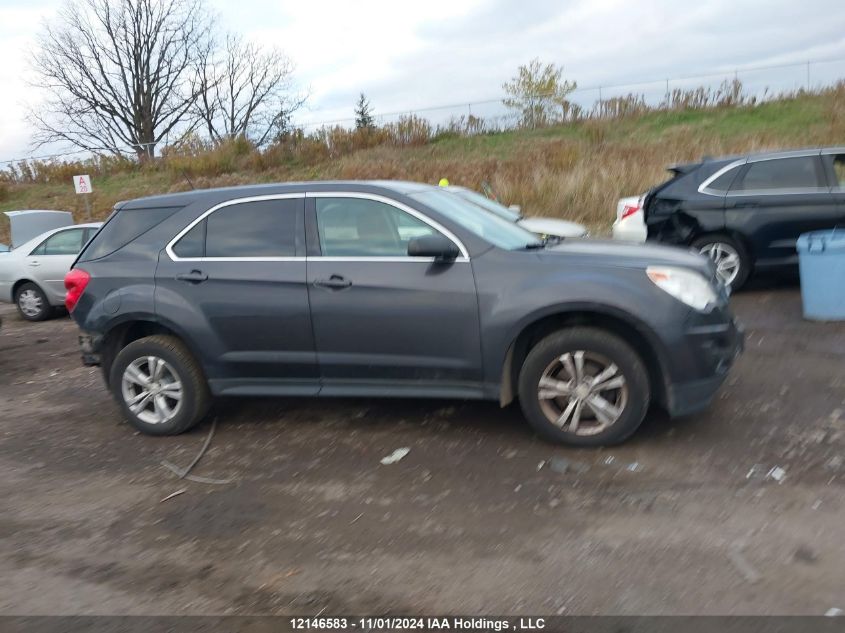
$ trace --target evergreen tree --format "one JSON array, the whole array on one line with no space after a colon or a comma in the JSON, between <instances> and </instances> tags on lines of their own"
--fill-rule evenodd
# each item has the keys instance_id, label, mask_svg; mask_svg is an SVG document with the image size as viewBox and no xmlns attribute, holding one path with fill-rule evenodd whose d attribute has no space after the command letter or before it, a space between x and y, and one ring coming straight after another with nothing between
<instances>
[{"instance_id":1,"label":"evergreen tree","mask_svg":"<svg viewBox=\"0 0 845 633\"><path fill-rule=\"evenodd\" d=\"M372 114L371 105L362 92L361 94L355 108L356 124L356 130L371 130L375 128L375 122Z\"/></svg>"}]
</instances>

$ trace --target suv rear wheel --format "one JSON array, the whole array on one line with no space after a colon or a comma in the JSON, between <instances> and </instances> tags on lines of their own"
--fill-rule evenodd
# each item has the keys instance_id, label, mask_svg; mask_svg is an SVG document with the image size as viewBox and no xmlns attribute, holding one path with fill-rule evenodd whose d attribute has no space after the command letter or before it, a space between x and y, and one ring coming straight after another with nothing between
<instances>
[{"instance_id":1,"label":"suv rear wheel","mask_svg":"<svg viewBox=\"0 0 845 633\"><path fill-rule=\"evenodd\" d=\"M634 349L618 337L604 330L578 327L559 331L544 338L530 350L520 371L519 384L520 405L527 419L538 434L551 441L583 446L598 446L618 443L630 436L640 425L644 418L650 402L650 388L646 366Z\"/></svg>"},{"instance_id":2,"label":"suv rear wheel","mask_svg":"<svg viewBox=\"0 0 845 633\"><path fill-rule=\"evenodd\" d=\"M153 435L172 435L182 433L197 424L206 414L210 405L210 396L207 383L198 364L183 343L173 336L157 335L136 340L125 347L117 354L110 371L109 386L131 425L143 433Z\"/></svg>"},{"instance_id":3,"label":"suv rear wheel","mask_svg":"<svg viewBox=\"0 0 845 633\"><path fill-rule=\"evenodd\" d=\"M718 276L733 290L739 289L747 280L751 272L751 263L745 248L735 240L725 235L713 235L699 238L692 243L693 248L713 260L716 265Z\"/></svg>"}]
</instances>

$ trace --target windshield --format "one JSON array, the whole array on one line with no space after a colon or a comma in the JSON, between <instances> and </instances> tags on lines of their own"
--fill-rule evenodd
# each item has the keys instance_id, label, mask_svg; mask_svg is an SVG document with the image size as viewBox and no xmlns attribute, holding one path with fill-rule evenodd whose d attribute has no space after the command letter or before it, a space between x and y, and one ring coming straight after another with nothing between
<instances>
[{"instance_id":1,"label":"windshield","mask_svg":"<svg viewBox=\"0 0 845 633\"><path fill-rule=\"evenodd\" d=\"M533 234L515 224L468 201L462 197L442 189L432 189L416 193L409 195L435 210L490 243L502 249L511 250L540 247L543 243Z\"/></svg>"},{"instance_id":2,"label":"windshield","mask_svg":"<svg viewBox=\"0 0 845 633\"><path fill-rule=\"evenodd\" d=\"M476 192L462 187L448 188L448 190L493 213L511 222L517 222L521 216L503 205Z\"/></svg>"}]
</instances>

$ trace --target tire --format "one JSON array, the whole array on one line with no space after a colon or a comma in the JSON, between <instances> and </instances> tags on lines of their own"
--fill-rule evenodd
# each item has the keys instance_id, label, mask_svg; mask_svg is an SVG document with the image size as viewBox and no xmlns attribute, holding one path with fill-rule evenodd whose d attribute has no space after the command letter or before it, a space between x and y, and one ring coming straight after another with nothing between
<instances>
[{"instance_id":1,"label":"tire","mask_svg":"<svg viewBox=\"0 0 845 633\"><path fill-rule=\"evenodd\" d=\"M692 248L709 257L719 264L719 254L735 255L738 260L738 268L730 281L723 276L726 284L734 291L740 289L747 281L751 274L753 265L746 249L741 243L728 236L719 234L704 236L693 241Z\"/></svg>"},{"instance_id":2,"label":"tire","mask_svg":"<svg viewBox=\"0 0 845 633\"><path fill-rule=\"evenodd\" d=\"M15 303L22 318L28 321L34 322L43 321L49 318L53 313L53 309L44 293L39 286L31 282L28 282L21 285L15 292Z\"/></svg>"},{"instance_id":3,"label":"tire","mask_svg":"<svg viewBox=\"0 0 845 633\"><path fill-rule=\"evenodd\" d=\"M643 421L649 406L651 394L647 368L636 351L619 337L604 330L586 327L573 327L550 334L535 345L529 352L520 371L518 388L521 408L528 422L541 437L552 442L581 446L600 446L620 443L633 434ZM623 380L619 386L588 393L590 380L605 371L606 375L596 386L618 384L620 375ZM577 371L579 354L581 358L580 382L569 378L571 368ZM549 378L550 374L556 388L551 389L545 381L541 388L541 379ZM567 394L553 397L565 381ZM572 406L567 419L562 418ZM580 413L579 420L575 420L576 411ZM580 389L574 386L579 383L583 385Z\"/></svg>"},{"instance_id":4,"label":"tire","mask_svg":"<svg viewBox=\"0 0 845 633\"><path fill-rule=\"evenodd\" d=\"M211 401L207 382L199 365L185 345L174 336L154 335L134 341L122 349L113 360L109 377L109 383L112 393L130 424L140 432L150 435L175 435L185 432L201 421L208 411ZM134 399L136 408L131 407L129 401ZM157 359L154 363L150 363L149 358ZM173 386L177 383L181 385L179 389ZM176 398L177 391L181 396Z\"/></svg>"}]
</instances>

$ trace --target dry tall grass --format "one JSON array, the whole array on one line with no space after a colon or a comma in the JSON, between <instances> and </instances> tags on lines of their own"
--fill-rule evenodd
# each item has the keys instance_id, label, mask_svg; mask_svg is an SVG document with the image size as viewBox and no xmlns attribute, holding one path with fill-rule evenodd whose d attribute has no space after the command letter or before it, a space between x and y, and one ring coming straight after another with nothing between
<instances>
[{"instance_id":1,"label":"dry tall grass","mask_svg":"<svg viewBox=\"0 0 845 633\"><path fill-rule=\"evenodd\" d=\"M798 94L761 104L748 103L730 85L718 98L731 103L707 107L713 96L693 94L672 97L685 106L672 110L647 111L636 97L620 99L598 116L545 129L484 133L483 121L457 120L435 131L427 121L412 116L378 130L353 131L330 127L308 136L296 130L262 151L242 138L212 147L199 139L188 139L164 152L160 160L142 167L130 160L103 158L74 163L25 163L0 176L0 210L19 208L62 208L75 211L81 220L83 204L70 187L70 175L77 173L93 174L95 218L104 218L117 200L171 191L261 182L324 179L400 179L435 183L441 178L477 189L488 183L502 202L521 205L526 214L556 216L583 222L598 234L608 229L618 197L639 194L664 179L667 164L696 160L705 155L722 155L788 147L845 145L845 82L816 94ZM0 243L5 230L0 225Z\"/></svg>"}]
</instances>

